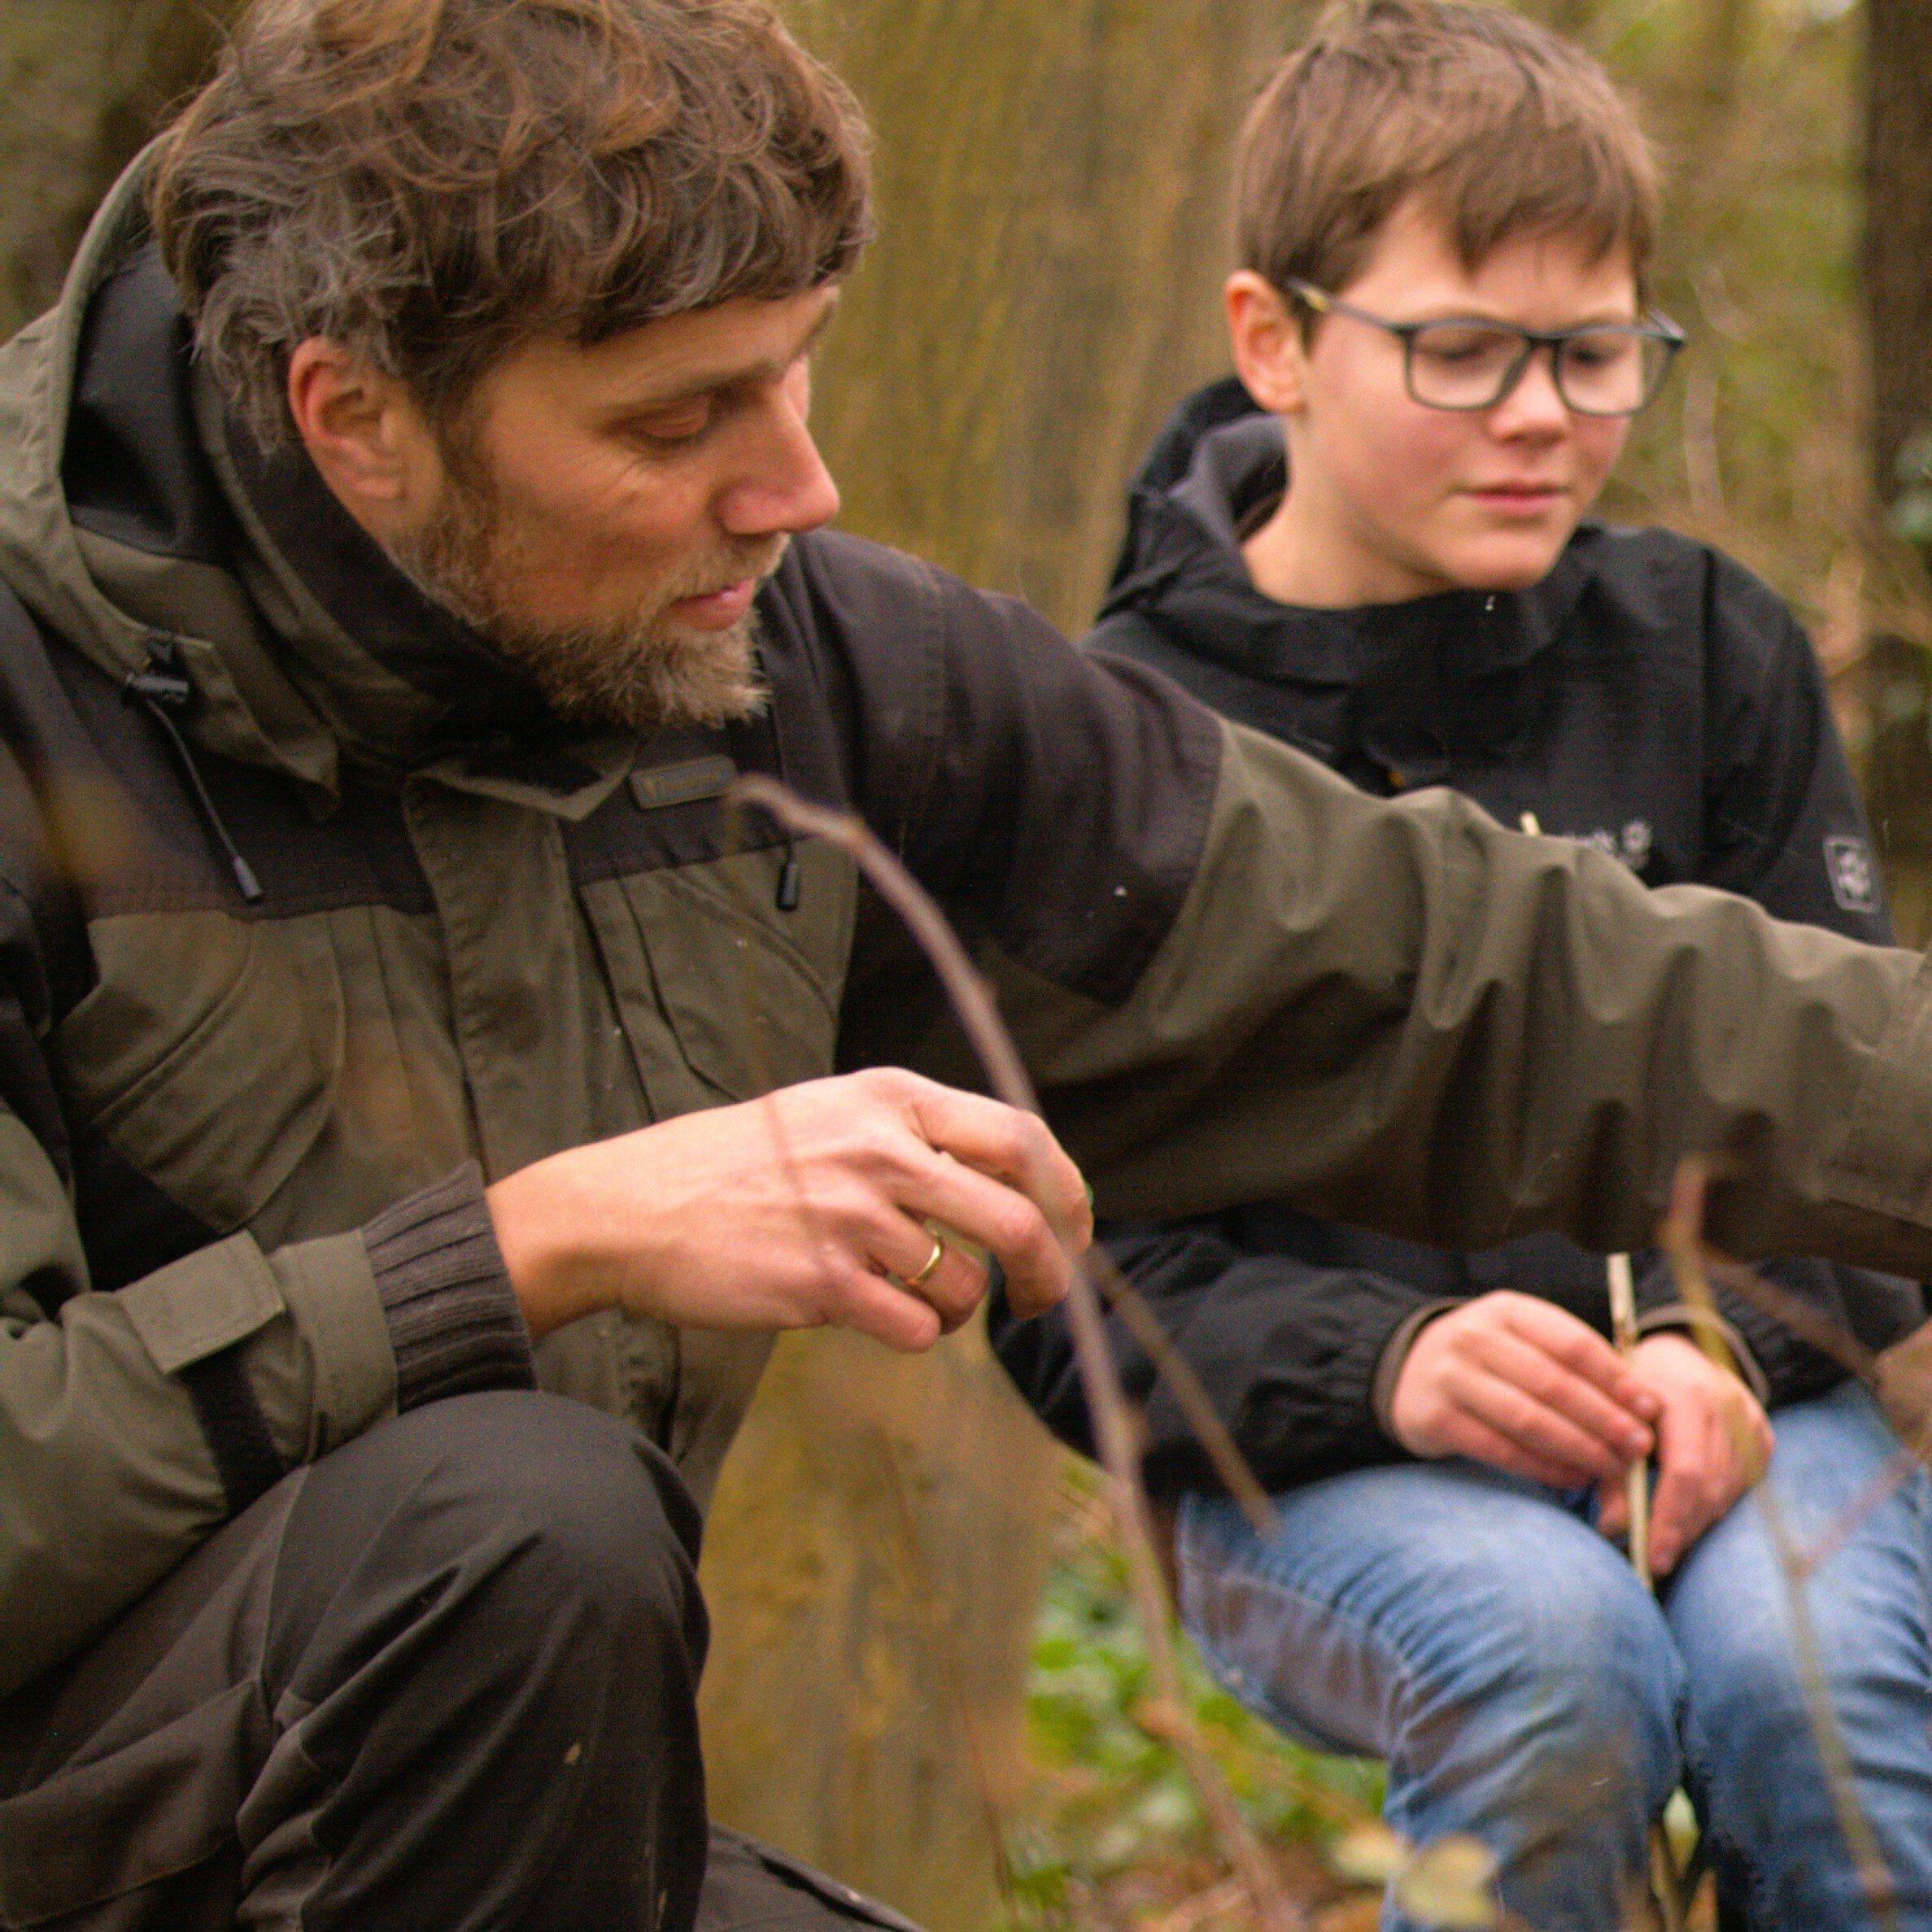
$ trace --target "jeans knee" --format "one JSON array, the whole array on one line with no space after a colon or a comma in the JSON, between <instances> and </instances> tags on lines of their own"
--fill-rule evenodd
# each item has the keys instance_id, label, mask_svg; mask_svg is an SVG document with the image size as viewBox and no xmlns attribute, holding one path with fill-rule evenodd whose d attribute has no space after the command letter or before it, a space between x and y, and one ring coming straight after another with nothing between
<instances>
[{"instance_id":1,"label":"jeans knee","mask_svg":"<svg viewBox=\"0 0 1932 1932\"><path fill-rule=\"evenodd\" d=\"M1681 1687L1681 1664L1657 1607L1607 1544L1582 1561L1566 1560L1563 1553L1473 1546L1446 1566L1441 1583L1446 1599L1461 1607L1454 1625L1438 1623L1424 1652L1429 1667L1424 1679L1446 1699L1510 1700L1550 1729L1603 1736L1606 1728L1639 1724L1656 1730L1671 1728Z\"/></svg>"}]
</instances>

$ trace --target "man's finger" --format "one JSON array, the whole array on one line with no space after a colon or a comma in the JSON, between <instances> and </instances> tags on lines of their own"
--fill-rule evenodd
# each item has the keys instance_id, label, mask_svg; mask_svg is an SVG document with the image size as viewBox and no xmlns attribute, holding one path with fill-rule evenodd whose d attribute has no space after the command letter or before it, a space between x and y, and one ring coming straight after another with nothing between
<instances>
[{"instance_id":1,"label":"man's finger","mask_svg":"<svg viewBox=\"0 0 1932 1932\"><path fill-rule=\"evenodd\" d=\"M902 1216L889 1241L882 1241L874 1258L884 1273L899 1286L929 1305L940 1315L944 1332L952 1332L965 1323L983 1297L988 1281L984 1265L955 1230Z\"/></svg>"},{"instance_id":2,"label":"man's finger","mask_svg":"<svg viewBox=\"0 0 1932 1932\"><path fill-rule=\"evenodd\" d=\"M931 1347L943 1331L943 1319L934 1307L885 1276L854 1267L838 1281L825 1311L826 1319L869 1336L896 1350L913 1354Z\"/></svg>"},{"instance_id":3,"label":"man's finger","mask_svg":"<svg viewBox=\"0 0 1932 1932\"><path fill-rule=\"evenodd\" d=\"M1005 1271L1009 1298L1017 1314L1035 1314L1062 1299L1071 1281L1071 1264L1051 1218L1027 1192L957 1160L935 1158L907 1179L901 1206L910 1215L927 1216L950 1228L998 1260Z\"/></svg>"},{"instance_id":4,"label":"man's finger","mask_svg":"<svg viewBox=\"0 0 1932 1932\"><path fill-rule=\"evenodd\" d=\"M931 1145L980 1173L1004 1181L1031 1200L1077 1250L1084 1250L1092 1237L1092 1213L1085 1183L1075 1165L1040 1118L988 1098L907 1075L913 1083L906 1090L917 1129Z\"/></svg>"}]
</instances>

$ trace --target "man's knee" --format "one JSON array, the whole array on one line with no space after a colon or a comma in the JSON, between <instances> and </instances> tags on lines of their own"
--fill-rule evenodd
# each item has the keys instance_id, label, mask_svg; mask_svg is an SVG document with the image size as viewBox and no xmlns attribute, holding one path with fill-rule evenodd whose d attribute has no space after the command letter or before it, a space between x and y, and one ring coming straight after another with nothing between
<instances>
[{"instance_id":1,"label":"man's knee","mask_svg":"<svg viewBox=\"0 0 1932 1932\"><path fill-rule=\"evenodd\" d=\"M695 1572L700 1519L669 1462L626 1426L580 1403L526 1392L491 1392L433 1403L372 1431L314 1465L288 1518L271 1617L269 1679L294 1682L334 1650L359 1655L376 1630L412 1619L425 1633L485 1621L495 1638L554 1643L582 1612L591 1623L678 1654L694 1682L706 1638Z\"/></svg>"}]
</instances>

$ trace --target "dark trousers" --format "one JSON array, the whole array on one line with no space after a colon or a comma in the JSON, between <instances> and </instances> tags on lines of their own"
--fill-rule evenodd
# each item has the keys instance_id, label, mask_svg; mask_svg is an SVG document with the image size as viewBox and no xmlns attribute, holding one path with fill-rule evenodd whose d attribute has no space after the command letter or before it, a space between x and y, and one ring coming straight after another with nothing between
<instances>
[{"instance_id":1,"label":"dark trousers","mask_svg":"<svg viewBox=\"0 0 1932 1932\"><path fill-rule=\"evenodd\" d=\"M729 1834L708 1832L694 1699L708 1632L695 1575L700 1517L669 1462L626 1426L582 1405L538 1394L493 1393L436 1402L377 1428L289 1477L219 1533L81 1655L0 1705L0 1925L85 1932L226 1932L237 1926L317 1932L659 1932L902 1922L839 1886Z\"/></svg>"}]
</instances>

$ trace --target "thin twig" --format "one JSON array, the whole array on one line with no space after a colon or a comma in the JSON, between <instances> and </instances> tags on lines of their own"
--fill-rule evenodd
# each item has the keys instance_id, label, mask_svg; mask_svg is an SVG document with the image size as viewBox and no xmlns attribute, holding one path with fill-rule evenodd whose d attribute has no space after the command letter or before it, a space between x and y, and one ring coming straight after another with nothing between
<instances>
[{"instance_id":1,"label":"thin twig","mask_svg":"<svg viewBox=\"0 0 1932 1932\"><path fill-rule=\"evenodd\" d=\"M1829 1694L1806 1599L1802 1562L1770 1483L1760 1481L1754 1496L1786 1581L1794 1652L1808 1712L1839 1825L1853 1858L1866 1908L1881 1925L1898 1932L1896 1887L1871 1829L1856 1799L1851 1760Z\"/></svg>"},{"instance_id":2,"label":"thin twig","mask_svg":"<svg viewBox=\"0 0 1932 1932\"><path fill-rule=\"evenodd\" d=\"M1785 1581L1795 1662L1812 1729L1841 1830L1853 1858L1868 1910L1886 1927L1898 1925L1895 1886L1868 1821L1857 1801L1850 1756L1830 1699L1804 1592L1805 1560L1790 1537L1765 1466L1760 1470L1751 1489ZM1669 1259L1681 1298L1714 1315L1716 1312L1710 1284L1712 1257L1703 1238L1705 1204L1712 1165L1694 1155L1680 1162L1673 1178L1669 1213L1659 1228L1659 1244ZM1731 1356L1718 1328L1699 1324L1699 1341L1726 1366Z\"/></svg>"},{"instance_id":3,"label":"thin twig","mask_svg":"<svg viewBox=\"0 0 1932 1932\"><path fill-rule=\"evenodd\" d=\"M1134 1419L1113 1368L1097 1295L1067 1228L1053 1227L1067 1258L1071 1284L1065 1307L1102 1463L1110 1481L1136 1613L1142 1627L1155 1691L1149 1715L1172 1742L1231 1862L1245 1882L1262 1924L1271 1932L1289 1932L1304 1925L1198 1738L1183 1698L1170 1636L1171 1612L1139 1476ZM847 854L918 943L935 971L997 1097L1018 1110L1040 1115L1038 1101L1014 1045L997 1014L991 992L936 905L855 814L813 804L769 777L750 774L735 783L728 799L764 810L795 835L820 838Z\"/></svg>"},{"instance_id":4,"label":"thin twig","mask_svg":"<svg viewBox=\"0 0 1932 1932\"><path fill-rule=\"evenodd\" d=\"M1270 1540L1280 1529L1280 1519L1272 1501L1254 1473L1193 1368L1177 1350L1149 1304L1101 1249L1087 1256L1095 1284L1167 1385L1223 1485L1259 1537Z\"/></svg>"}]
</instances>

